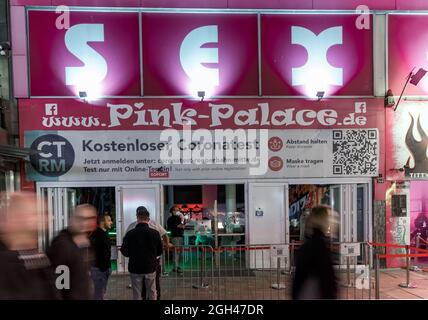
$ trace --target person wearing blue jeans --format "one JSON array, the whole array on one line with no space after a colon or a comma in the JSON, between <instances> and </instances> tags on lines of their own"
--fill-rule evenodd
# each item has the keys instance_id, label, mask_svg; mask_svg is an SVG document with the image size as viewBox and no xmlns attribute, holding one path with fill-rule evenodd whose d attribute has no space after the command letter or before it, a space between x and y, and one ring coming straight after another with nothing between
<instances>
[{"instance_id":1,"label":"person wearing blue jeans","mask_svg":"<svg viewBox=\"0 0 428 320\"><path fill-rule=\"evenodd\" d=\"M91 277L93 281L94 285L94 300L104 300L105 292L106 294L107 285L109 277L111 274L111 268L108 269L104 271L102 271L98 268L94 267L91 267Z\"/></svg>"},{"instance_id":2,"label":"person wearing blue jeans","mask_svg":"<svg viewBox=\"0 0 428 320\"><path fill-rule=\"evenodd\" d=\"M95 256L94 262L91 268L91 275L94 285L94 293L93 300L103 300L107 289L108 280L111 273L111 244L108 235L108 231L112 225L112 221L110 215L99 215L97 219L98 228L90 236L91 246Z\"/></svg>"}]
</instances>

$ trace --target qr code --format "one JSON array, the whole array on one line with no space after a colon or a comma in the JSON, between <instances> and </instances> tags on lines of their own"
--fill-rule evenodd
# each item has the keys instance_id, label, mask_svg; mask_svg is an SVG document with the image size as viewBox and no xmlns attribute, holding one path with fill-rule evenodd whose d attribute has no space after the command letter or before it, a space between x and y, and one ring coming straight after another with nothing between
<instances>
[{"instance_id":1,"label":"qr code","mask_svg":"<svg viewBox=\"0 0 428 320\"><path fill-rule=\"evenodd\" d=\"M349 129L345 130L333 130L333 175L363 175L370 176L377 175L378 153L378 133L376 129Z\"/></svg>"}]
</instances>

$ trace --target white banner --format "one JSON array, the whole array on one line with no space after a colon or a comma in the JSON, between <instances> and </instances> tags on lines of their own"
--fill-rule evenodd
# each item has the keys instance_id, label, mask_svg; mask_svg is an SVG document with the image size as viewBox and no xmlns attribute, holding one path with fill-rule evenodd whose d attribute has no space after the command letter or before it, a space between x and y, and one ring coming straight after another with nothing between
<instances>
[{"instance_id":1,"label":"white banner","mask_svg":"<svg viewBox=\"0 0 428 320\"><path fill-rule=\"evenodd\" d=\"M218 130L189 130L177 131L171 130L158 131L25 131L25 146L33 149L38 152L31 156L31 163L27 167L28 179L37 181L50 180L56 181L115 180L184 179L224 179L251 178L286 178L335 177L348 176L357 177L378 176L378 129L302 130L262 130L258 129Z\"/></svg>"}]
</instances>

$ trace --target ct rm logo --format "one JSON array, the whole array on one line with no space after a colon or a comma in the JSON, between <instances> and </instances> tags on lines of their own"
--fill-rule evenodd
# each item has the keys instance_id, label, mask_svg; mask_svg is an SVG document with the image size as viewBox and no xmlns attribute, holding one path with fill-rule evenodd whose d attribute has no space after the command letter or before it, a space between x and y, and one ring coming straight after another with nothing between
<instances>
[{"instance_id":1,"label":"ct rm logo","mask_svg":"<svg viewBox=\"0 0 428 320\"><path fill-rule=\"evenodd\" d=\"M70 170L74 163L75 157L75 153L73 147L69 141L63 137L55 134L47 134L39 137L33 141L30 148L38 152L31 155L30 160L32 167L39 173L45 176L56 177L63 175Z\"/></svg>"}]
</instances>

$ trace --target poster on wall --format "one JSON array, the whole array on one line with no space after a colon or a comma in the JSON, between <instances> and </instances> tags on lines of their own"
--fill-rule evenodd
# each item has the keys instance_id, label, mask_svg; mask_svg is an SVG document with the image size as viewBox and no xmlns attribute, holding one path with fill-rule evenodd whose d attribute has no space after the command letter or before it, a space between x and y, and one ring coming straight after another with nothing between
<instances>
[{"instance_id":1,"label":"poster on wall","mask_svg":"<svg viewBox=\"0 0 428 320\"><path fill-rule=\"evenodd\" d=\"M391 128L387 133L387 148L389 156L386 159L389 178L393 180L397 180L393 174L398 170L404 178L410 180L424 180L428 179L428 157L427 153L428 147L428 113L426 112L427 102L418 101L402 101L396 111L388 110L386 122L387 128Z\"/></svg>"}]
</instances>

